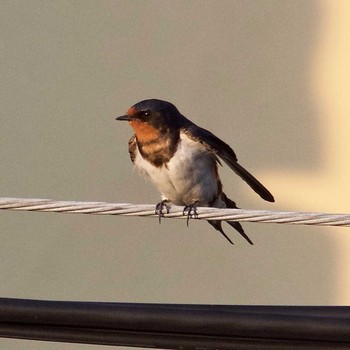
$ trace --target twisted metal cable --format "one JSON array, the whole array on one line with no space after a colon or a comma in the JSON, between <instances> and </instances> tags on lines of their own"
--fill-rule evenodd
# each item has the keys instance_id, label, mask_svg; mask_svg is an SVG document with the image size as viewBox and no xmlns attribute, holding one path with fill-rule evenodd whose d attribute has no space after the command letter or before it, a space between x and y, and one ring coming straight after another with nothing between
<instances>
[{"instance_id":1,"label":"twisted metal cable","mask_svg":"<svg viewBox=\"0 0 350 350\"><path fill-rule=\"evenodd\" d=\"M28 211L50 212L84 214L107 215L140 216L159 217L155 212L155 205L143 204L117 203L95 202L60 201L45 199L12 198L0 197L0 210ZM197 208L198 215L195 219L256 222L270 223L315 225L324 226L350 226L350 214L335 214L315 212L296 212L261 210L231 209L223 209L203 207ZM183 214L183 207L177 206L171 206L168 214L164 214L164 218L173 218L188 219Z\"/></svg>"}]
</instances>

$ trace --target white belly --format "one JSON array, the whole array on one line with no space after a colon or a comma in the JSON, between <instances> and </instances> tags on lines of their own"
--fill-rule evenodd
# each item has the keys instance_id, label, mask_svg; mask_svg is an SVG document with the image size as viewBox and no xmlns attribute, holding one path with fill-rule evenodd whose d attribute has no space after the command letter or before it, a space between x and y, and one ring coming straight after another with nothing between
<instances>
[{"instance_id":1,"label":"white belly","mask_svg":"<svg viewBox=\"0 0 350 350\"><path fill-rule=\"evenodd\" d=\"M217 182L215 157L207 152L205 147L191 140L185 134L180 134L181 141L173 157L167 164L160 167L156 167L144 159L137 150L137 152L134 164L141 172L148 176L158 190L161 192L163 199L167 199L177 205L184 205L193 203L198 200L200 206L206 206L216 197L218 189Z\"/></svg>"}]
</instances>

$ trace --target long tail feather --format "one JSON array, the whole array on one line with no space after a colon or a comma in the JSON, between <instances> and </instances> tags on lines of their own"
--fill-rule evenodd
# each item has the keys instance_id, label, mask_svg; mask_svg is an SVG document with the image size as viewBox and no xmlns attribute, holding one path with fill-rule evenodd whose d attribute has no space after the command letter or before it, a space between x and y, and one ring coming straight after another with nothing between
<instances>
[{"instance_id":1,"label":"long tail feather","mask_svg":"<svg viewBox=\"0 0 350 350\"><path fill-rule=\"evenodd\" d=\"M249 244L253 245L253 243L246 233L244 231L240 223L239 222L231 221L227 221L228 224L235 229L241 234L241 236L245 238Z\"/></svg>"},{"instance_id":2,"label":"long tail feather","mask_svg":"<svg viewBox=\"0 0 350 350\"><path fill-rule=\"evenodd\" d=\"M217 203L218 207L234 208L237 208L236 203L225 195L225 193L221 192L221 193L217 199L216 205ZM253 245L253 242L251 240L244 231L244 230L239 222L235 221L227 221L228 224L239 232L242 237L246 239L249 244ZM208 223L211 225L218 231L232 244L234 243L230 240L230 239L224 232L222 228L222 222L219 220L208 220Z\"/></svg>"},{"instance_id":3,"label":"long tail feather","mask_svg":"<svg viewBox=\"0 0 350 350\"><path fill-rule=\"evenodd\" d=\"M221 221L215 220L208 220L208 223L211 225L218 231L233 245L234 245L234 244L231 240L224 232L222 228L222 224Z\"/></svg>"}]
</instances>

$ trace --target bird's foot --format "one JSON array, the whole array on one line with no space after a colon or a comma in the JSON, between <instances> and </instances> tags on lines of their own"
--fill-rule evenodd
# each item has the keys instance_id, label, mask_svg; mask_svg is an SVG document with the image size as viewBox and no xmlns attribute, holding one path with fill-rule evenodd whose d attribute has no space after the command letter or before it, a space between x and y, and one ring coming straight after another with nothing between
<instances>
[{"instance_id":1,"label":"bird's foot","mask_svg":"<svg viewBox=\"0 0 350 350\"><path fill-rule=\"evenodd\" d=\"M189 226L189 222L190 218L198 218L197 207L199 203L200 202L196 201L194 203L187 205L184 207L183 214L185 216L187 216L187 226Z\"/></svg>"},{"instance_id":2,"label":"bird's foot","mask_svg":"<svg viewBox=\"0 0 350 350\"><path fill-rule=\"evenodd\" d=\"M164 211L165 209L167 214L168 214L170 210L170 206L169 205L168 206L169 200L165 199L163 200L157 204L155 210L155 214L158 215L159 221L160 224L161 222L161 218L164 217Z\"/></svg>"}]
</instances>

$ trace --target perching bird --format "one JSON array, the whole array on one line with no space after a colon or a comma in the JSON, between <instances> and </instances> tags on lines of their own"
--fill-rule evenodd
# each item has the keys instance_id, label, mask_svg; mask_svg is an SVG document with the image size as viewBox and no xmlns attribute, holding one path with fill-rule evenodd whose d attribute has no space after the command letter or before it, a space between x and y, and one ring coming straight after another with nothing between
<instances>
[{"instance_id":1,"label":"perching bird","mask_svg":"<svg viewBox=\"0 0 350 350\"><path fill-rule=\"evenodd\" d=\"M135 167L150 179L161 194L162 201L156 205L156 214L161 218L165 210L169 211L168 203L185 206L184 213L189 218L197 215L196 206L223 208L237 208L236 204L225 195L218 173L218 164L220 164L219 157L258 194L267 201L274 202L272 194L256 179L238 163L235 153L230 146L210 132L198 126L182 115L174 105L168 102L156 99L150 99L139 102L130 108L125 115L116 118L117 120L128 121L135 133L129 141L129 149L130 157ZM226 221L235 229L251 244L253 244L238 221ZM231 240L223 231L221 221L214 220L207 221L217 230L232 244Z\"/></svg>"}]
</instances>

